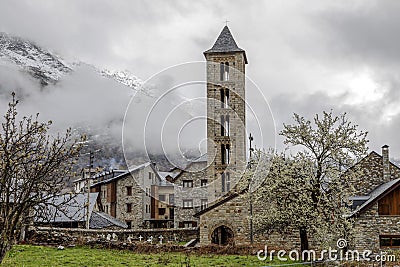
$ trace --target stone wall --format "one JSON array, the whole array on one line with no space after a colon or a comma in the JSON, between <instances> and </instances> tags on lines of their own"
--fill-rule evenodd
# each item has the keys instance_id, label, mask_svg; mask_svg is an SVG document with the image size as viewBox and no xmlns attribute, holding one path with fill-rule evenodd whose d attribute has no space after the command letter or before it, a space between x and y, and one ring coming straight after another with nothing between
<instances>
[{"instance_id":1,"label":"stone wall","mask_svg":"<svg viewBox=\"0 0 400 267\"><path fill-rule=\"evenodd\" d=\"M116 188L117 201L116 208L116 218L126 223L131 221L131 227L135 229L143 227L144 220L143 219L143 208L144 191L137 183L139 179L142 179L143 174L143 170L139 171L118 180ZM130 196L127 195L127 186L132 186L132 195ZM127 211L127 203L131 204L131 212ZM150 200L148 202L150 205Z\"/></svg>"},{"instance_id":2,"label":"stone wall","mask_svg":"<svg viewBox=\"0 0 400 267\"><path fill-rule=\"evenodd\" d=\"M360 251L368 249L375 253L380 251L379 238L380 235L400 235L400 216L382 216L378 215L378 204L377 201L374 205L364 212L360 214L355 220L354 231L355 229L355 235L353 243L353 246Z\"/></svg>"},{"instance_id":3,"label":"stone wall","mask_svg":"<svg viewBox=\"0 0 400 267\"><path fill-rule=\"evenodd\" d=\"M191 221L196 223L198 226L199 219L193 216L200 208L202 199L208 199L208 194L207 187L201 187L201 180L205 179L209 180L207 176L207 172L206 170L207 164L205 161L203 162L192 163L192 165L180 175L179 175L175 181L174 193L175 197L175 228L181 227L183 222L187 222ZM193 208L183 208L183 200L192 198L193 202ZM193 188L183 188L183 180L189 180L193 181Z\"/></svg>"},{"instance_id":4,"label":"stone wall","mask_svg":"<svg viewBox=\"0 0 400 267\"><path fill-rule=\"evenodd\" d=\"M200 216L200 245L208 245L212 243L212 235L215 229L221 226L225 226L229 228L233 233L234 241L235 245L241 245L250 243L250 236L248 216L249 214L246 195L242 195L235 198L211 210Z\"/></svg>"},{"instance_id":5,"label":"stone wall","mask_svg":"<svg viewBox=\"0 0 400 267\"><path fill-rule=\"evenodd\" d=\"M371 152L371 153L357 164L358 168L362 169L363 175L355 184L356 194L360 196L369 194L373 190L377 187L391 180L395 179L400 178L400 169L392 163L389 163L389 170L390 174L388 177L384 177L383 159L382 156L375 152Z\"/></svg>"},{"instance_id":6,"label":"stone wall","mask_svg":"<svg viewBox=\"0 0 400 267\"><path fill-rule=\"evenodd\" d=\"M198 228L182 229L144 229L140 230L128 229L110 230L112 229L102 230L70 228L60 228L38 227L36 228L32 228L28 231L27 240L30 242L37 244L64 245L75 245L84 244L88 242L129 242L151 243L146 241L153 237L153 244L160 242L159 236L163 235L163 243L167 243L168 241L177 242L186 242L198 238Z\"/></svg>"}]
</instances>

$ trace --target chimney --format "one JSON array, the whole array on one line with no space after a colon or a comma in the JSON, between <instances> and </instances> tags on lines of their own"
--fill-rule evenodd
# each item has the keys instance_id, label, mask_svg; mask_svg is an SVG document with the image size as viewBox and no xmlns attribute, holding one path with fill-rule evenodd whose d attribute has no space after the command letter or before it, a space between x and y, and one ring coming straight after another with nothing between
<instances>
[{"instance_id":1,"label":"chimney","mask_svg":"<svg viewBox=\"0 0 400 267\"><path fill-rule=\"evenodd\" d=\"M382 147L383 168L383 180L385 183L390 181L391 180L390 169L389 151L389 147L388 145L385 145L383 146Z\"/></svg>"}]
</instances>

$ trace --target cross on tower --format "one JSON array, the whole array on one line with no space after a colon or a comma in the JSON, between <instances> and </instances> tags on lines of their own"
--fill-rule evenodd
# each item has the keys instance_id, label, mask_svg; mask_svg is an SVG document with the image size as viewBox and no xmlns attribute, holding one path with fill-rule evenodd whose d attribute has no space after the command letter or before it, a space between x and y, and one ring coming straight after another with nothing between
<instances>
[{"instance_id":1,"label":"cross on tower","mask_svg":"<svg viewBox=\"0 0 400 267\"><path fill-rule=\"evenodd\" d=\"M225 22L226 26L228 26L228 22L230 22L230 21L226 19Z\"/></svg>"}]
</instances>

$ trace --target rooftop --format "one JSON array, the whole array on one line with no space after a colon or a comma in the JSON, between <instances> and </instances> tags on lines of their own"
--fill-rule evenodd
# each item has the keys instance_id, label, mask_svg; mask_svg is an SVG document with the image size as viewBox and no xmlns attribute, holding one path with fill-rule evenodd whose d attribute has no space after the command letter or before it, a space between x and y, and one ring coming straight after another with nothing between
<instances>
[{"instance_id":1,"label":"rooftop","mask_svg":"<svg viewBox=\"0 0 400 267\"><path fill-rule=\"evenodd\" d=\"M239 48L230 31L228 27L229 26L225 26L214 44L211 49L208 50L204 52L204 54L219 53L220 53L240 52L244 53L245 61L246 65L248 63L246 55L245 50Z\"/></svg>"}]
</instances>

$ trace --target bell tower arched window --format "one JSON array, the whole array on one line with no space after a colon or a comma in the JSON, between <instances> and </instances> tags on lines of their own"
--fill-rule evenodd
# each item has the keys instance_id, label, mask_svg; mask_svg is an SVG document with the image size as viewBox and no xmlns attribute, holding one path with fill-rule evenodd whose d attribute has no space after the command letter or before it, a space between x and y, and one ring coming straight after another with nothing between
<instances>
[{"instance_id":1,"label":"bell tower arched window","mask_svg":"<svg viewBox=\"0 0 400 267\"><path fill-rule=\"evenodd\" d=\"M221 164L226 165L226 164L230 164L230 145L228 144L222 144L221 147Z\"/></svg>"},{"instance_id":2,"label":"bell tower arched window","mask_svg":"<svg viewBox=\"0 0 400 267\"><path fill-rule=\"evenodd\" d=\"M221 136L229 136L230 128L230 124L229 115L221 115L220 120L221 120L220 125L221 123Z\"/></svg>"},{"instance_id":3,"label":"bell tower arched window","mask_svg":"<svg viewBox=\"0 0 400 267\"><path fill-rule=\"evenodd\" d=\"M229 62L221 62L220 65L220 80L223 81L228 81L229 79Z\"/></svg>"}]
</instances>

